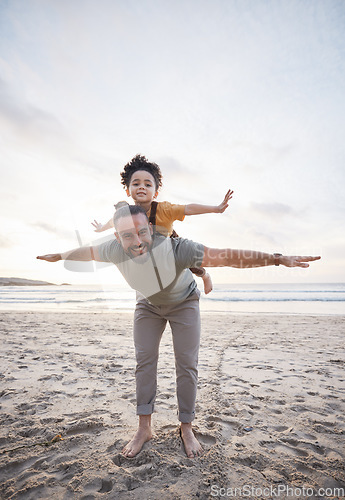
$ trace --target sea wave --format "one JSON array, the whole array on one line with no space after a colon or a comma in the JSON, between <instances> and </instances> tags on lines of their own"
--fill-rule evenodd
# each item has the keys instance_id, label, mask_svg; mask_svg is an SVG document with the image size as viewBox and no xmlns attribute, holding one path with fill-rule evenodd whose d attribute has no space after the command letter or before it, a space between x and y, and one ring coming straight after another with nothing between
<instances>
[{"instance_id":1,"label":"sea wave","mask_svg":"<svg viewBox=\"0 0 345 500\"><path fill-rule=\"evenodd\" d=\"M201 306L202 310L223 311L241 310L250 311L293 311L298 310L318 313L345 314L345 284L242 284L233 284L216 285L211 294L201 294ZM22 286L12 287L3 287L0 291L0 310L34 310L85 311L90 310L94 311L115 310L133 310L135 306L135 293L127 286L121 286L105 287L93 285L69 285L71 286L27 287Z\"/></svg>"},{"instance_id":2,"label":"sea wave","mask_svg":"<svg viewBox=\"0 0 345 500\"><path fill-rule=\"evenodd\" d=\"M203 300L219 302L343 302L345 298L340 298L322 297L324 298L317 297L313 298L291 297L290 298L284 297L236 297L233 296L229 297L208 297Z\"/></svg>"}]
</instances>

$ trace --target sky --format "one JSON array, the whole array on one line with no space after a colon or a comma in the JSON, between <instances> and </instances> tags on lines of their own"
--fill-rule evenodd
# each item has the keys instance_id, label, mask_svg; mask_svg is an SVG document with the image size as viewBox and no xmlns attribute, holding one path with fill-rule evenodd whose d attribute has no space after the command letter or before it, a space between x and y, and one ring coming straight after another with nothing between
<instances>
[{"instance_id":1,"label":"sky","mask_svg":"<svg viewBox=\"0 0 345 500\"><path fill-rule=\"evenodd\" d=\"M102 235L94 233L91 220L105 222L112 216L114 203L127 197L119 181L122 167L137 153L160 165L164 184L157 200L183 204L190 203L219 204L229 187L235 191L226 213L193 216L175 224L177 233L213 248L242 248L297 255L322 255L322 259L306 269L271 268L250 270L212 269L214 283L287 282L345 282L345 138L345 2L339 0L0 0L0 225L0 276L37 279L58 283L123 282L117 270L109 267L95 273L72 273L60 262L54 264L36 260L36 255L63 251L97 241Z\"/></svg>"}]
</instances>

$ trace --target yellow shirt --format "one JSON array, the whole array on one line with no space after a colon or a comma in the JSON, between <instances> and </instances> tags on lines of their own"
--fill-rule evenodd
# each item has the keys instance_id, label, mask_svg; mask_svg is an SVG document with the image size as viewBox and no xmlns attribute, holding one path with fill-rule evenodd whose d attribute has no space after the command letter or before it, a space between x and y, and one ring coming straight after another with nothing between
<instances>
[{"instance_id":1,"label":"yellow shirt","mask_svg":"<svg viewBox=\"0 0 345 500\"><path fill-rule=\"evenodd\" d=\"M158 202L156 214L156 231L166 236L170 236L173 230L173 221L178 220L183 221L185 217L185 205L172 204L169 202L163 201L165 202ZM147 216L150 217L151 207L147 213Z\"/></svg>"}]
</instances>

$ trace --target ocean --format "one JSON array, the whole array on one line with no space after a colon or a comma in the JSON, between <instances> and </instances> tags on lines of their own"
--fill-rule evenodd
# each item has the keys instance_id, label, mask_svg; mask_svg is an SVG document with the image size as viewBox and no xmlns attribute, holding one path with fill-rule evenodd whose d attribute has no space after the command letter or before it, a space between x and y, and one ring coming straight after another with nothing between
<instances>
[{"instance_id":1,"label":"ocean","mask_svg":"<svg viewBox=\"0 0 345 500\"><path fill-rule=\"evenodd\" d=\"M298 314L321 315L345 315L345 283L326 283L316 284L237 284L215 285L214 290L206 297L202 292L200 304L202 312L245 314ZM125 285L110 286L96 285L56 285L52 286L1 286L0 291L0 310L43 311L98 312L133 311L135 306L135 292Z\"/></svg>"}]
</instances>

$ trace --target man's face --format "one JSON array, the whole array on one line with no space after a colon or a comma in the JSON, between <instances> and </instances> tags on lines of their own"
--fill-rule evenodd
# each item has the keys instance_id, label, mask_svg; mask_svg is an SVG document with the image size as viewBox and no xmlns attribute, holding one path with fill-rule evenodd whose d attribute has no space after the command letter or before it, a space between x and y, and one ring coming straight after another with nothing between
<instances>
[{"instance_id":1,"label":"man's face","mask_svg":"<svg viewBox=\"0 0 345 500\"><path fill-rule=\"evenodd\" d=\"M144 214L130 215L122 217L116 221L116 230L115 235L118 241L122 246L125 252L132 258L147 254L152 245L152 227L149 223L146 216Z\"/></svg>"}]
</instances>

